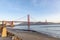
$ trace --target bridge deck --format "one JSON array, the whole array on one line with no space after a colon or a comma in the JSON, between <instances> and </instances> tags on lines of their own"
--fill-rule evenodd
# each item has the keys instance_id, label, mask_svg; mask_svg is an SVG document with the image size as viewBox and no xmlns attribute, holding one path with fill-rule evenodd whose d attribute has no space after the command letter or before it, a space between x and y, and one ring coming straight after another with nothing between
<instances>
[{"instance_id":1,"label":"bridge deck","mask_svg":"<svg viewBox=\"0 0 60 40\"><path fill-rule=\"evenodd\" d=\"M42 34L35 32L33 32L29 31L31 32L27 31L23 31L12 29L8 29L8 31L12 33L21 38L23 39L21 40L60 40L60 39L55 38L47 36L47 35Z\"/></svg>"}]
</instances>

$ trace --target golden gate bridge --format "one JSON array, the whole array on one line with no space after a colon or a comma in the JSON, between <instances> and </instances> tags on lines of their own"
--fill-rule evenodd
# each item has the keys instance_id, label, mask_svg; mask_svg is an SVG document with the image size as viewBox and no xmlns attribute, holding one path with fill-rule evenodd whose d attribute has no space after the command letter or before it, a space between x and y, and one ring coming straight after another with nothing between
<instances>
[{"instance_id":1,"label":"golden gate bridge","mask_svg":"<svg viewBox=\"0 0 60 40\"><path fill-rule=\"evenodd\" d=\"M19 33L15 32L10 29L7 30L7 24L9 24L11 28L15 27L15 23L19 23L20 24L21 23L27 22L27 26L28 26L28 31L30 31L31 17L29 14L27 15L27 21L21 21L19 19L23 18L23 17L19 18L18 20L15 19L16 21L0 21L0 22L2 22L2 25L0 25L0 31L3 31L1 32L1 37L8 37L8 36L12 36L12 39L14 37L15 40L19 39L18 40L21 40L20 35L16 35ZM47 20L44 22L47 23ZM33 19L36 21L34 18L32 18ZM24 36L24 37L26 37ZM25 17L25 16L24 16ZM19 20L19 21L18 20ZM17 25L18 25L18 24ZM2 27L1 27L2 26ZM9 26L8 26L9 27Z\"/></svg>"}]
</instances>

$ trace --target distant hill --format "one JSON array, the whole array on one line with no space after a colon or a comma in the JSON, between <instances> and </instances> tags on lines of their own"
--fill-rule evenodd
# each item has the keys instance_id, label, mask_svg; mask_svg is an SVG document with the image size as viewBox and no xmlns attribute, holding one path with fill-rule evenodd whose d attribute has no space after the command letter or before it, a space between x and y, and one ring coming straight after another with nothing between
<instances>
[{"instance_id":1,"label":"distant hill","mask_svg":"<svg viewBox=\"0 0 60 40\"><path fill-rule=\"evenodd\" d=\"M51 25L56 24L60 24L60 23L56 23L50 22L30 22L30 25ZM19 25L28 25L28 22L22 22L24 23L18 24Z\"/></svg>"}]
</instances>

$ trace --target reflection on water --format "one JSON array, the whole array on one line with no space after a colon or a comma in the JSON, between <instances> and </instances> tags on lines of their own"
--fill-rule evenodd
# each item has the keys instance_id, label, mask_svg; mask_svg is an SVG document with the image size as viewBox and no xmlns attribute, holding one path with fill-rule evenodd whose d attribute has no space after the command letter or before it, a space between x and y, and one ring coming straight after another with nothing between
<instances>
[{"instance_id":1,"label":"reflection on water","mask_svg":"<svg viewBox=\"0 0 60 40\"><path fill-rule=\"evenodd\" d=\"M31 25L30 28L30 30L34 30L42 33L47 34L51 36L58 37L60 38L60 25ZM28 28L27 24L26 26L17 26L13 28L20 29L28 29Z\"/></svg>"}]
</instances>

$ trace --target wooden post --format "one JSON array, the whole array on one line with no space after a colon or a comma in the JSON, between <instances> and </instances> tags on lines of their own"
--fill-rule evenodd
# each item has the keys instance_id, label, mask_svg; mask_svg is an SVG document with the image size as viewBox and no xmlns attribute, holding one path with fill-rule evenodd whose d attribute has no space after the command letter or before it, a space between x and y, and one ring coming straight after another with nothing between
<instances>
[{"instance_id":1,"label":"wooden post","mask_svg":"<svg viewBox=\"0 0 60 40\"><path fill-rule=\"evenodd\" d=\"M30 15L26 16L28 17L28 30L30 30Z\"/></svg>"}]
</instances>

